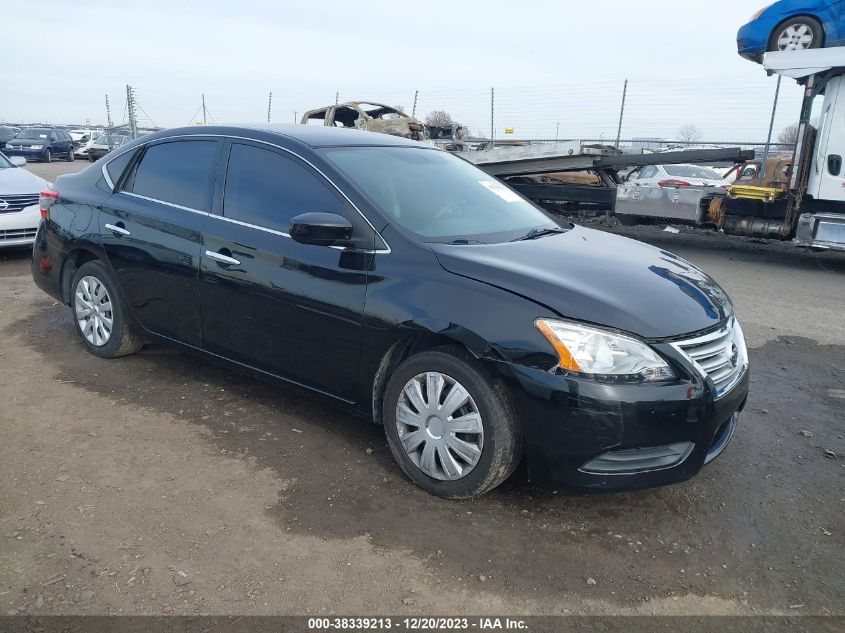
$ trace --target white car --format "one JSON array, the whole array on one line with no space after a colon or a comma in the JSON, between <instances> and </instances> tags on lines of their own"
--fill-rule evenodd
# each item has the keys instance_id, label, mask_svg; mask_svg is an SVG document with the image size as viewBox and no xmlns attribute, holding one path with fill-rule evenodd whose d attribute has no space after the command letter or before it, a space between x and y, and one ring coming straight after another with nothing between
<instances>
[{"instance_id":1,"label":"white car","mask_svg":"<svg viewBox=\"0 0 845 633\"><path fill-rule=\"evenodd\" d=\"M103 133L101 130L89 129L75 129L68 131L74 142L75 149L74 153L76 157L83 158L87 158L89 149Z\"/></svg>"},{"instance_id":2,"label":"white car","mask_svg":"<svg viewBox=\"0 0 845 633\"><path fill-rule=\"evenodd\" d=\"M652 165L643 167L633 178L628 179L629 184L644 186L672 186L676 187L693 186L708 186L721 187L729 184L718 170L706 166L691 164L668 164L664 165Z\"/></svg>"},{"instance_id":3,"label":"white car","mask_svg":"<svg viewBox=\"0 0 845 633\"><path fill-rule=\"evenodd\" d=\"M39 203L39 193L49 187L49 183L43 179L22 168L26 163L26 159L22 157L8 158L0 152L0 249L27 246L34 244L37 228L41 219Z\"/></svg>"}]
</instances>

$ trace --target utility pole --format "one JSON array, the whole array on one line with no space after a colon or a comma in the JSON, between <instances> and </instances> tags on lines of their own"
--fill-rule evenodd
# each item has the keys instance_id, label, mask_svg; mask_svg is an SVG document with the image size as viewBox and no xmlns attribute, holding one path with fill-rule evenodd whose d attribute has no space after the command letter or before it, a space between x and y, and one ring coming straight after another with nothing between
<instances>
[{"instance_id":1,"label":"utility pole","mask_svg":"<svg viewBox=\"0 0 845 633\"><path fill-rule=\"evenodd\" d=\"M267 119L268 124L271 120L272 95L272 90L269 93L268 99L267 118Z\"/></svg>"},{"instance_id":2,"label":"utility pole","mask_svg":"<svg viewBox=\"0 0 845 633\"><path fill-rule=\"evenodd\" d=\"M763 186L765 186L765 182L766 165L770 149L771 139L772 139L773 129L781 85L782 75L778 75L770 122L767 140L764 150L761 166L759 172L762 177Z\"/></svg>"},{"instance_id":3,"label":"utility pole","mask_svg":"<svg viewBox=\"0 0 845 633\"><path fill-rule=\"evenodd\" d=\"M298 112L296 111L293 112L294 116L294 123L297 123L297 116Z\"/></svg>"},{"instance_id":4,"label":"utility pole","mask_svg":"<svg viewBox=\"0 0 845 633\"><path fill-rule=\"evenodd\" d=\"M113 127L113 123L112 121L110 109L109 98L107 94L105 96L105 102L107 117L107 123L109 127Z\"/></svg>"},{"instance_id":5,"label":"utility pole","mask_svg":"<svg viewBox=\"0 0 845 633\"><path fill-rule=\"evenodd\" d=\"M336 106L339 102L339 92L336 92L335 104Z\"/></svg>"},{"instance_id":6,"label":"utility pole","mask_svg":"<svg viewBox=\"0 0 845 633\"><path fill-rule=\"evenodd\" d=\"M418 90L415 90L413 105L412 110L412 116L416 117L415 116L418 98Z\"/></svg>"},{"instance_id":7,"label":"utility pole","mask_svg":"<svg viewBox=\"0 0 845 633\"><path fill-rule=\"evenodd\" d=\"M618 125L615 147L618 149L619 148L621 133L624 111L626 99L627 91L628 80L625 79L623 88L623 92Z\"/></svg>"},{"instance_id":8,"label":"utility pole","mask_svg":"<svg viewBox=\"0 0 845 633\"><path fill-rule=\"evenodd\" d=\"M495 135L494 134L494 87L491 87L491 101L490 105L491 107L490 136L490 142L488 146L488 150L493 148Z\"/></svg>"},{"instance_id":9,"label":"utility pole","mask_svg":"<svg viewBox=\"0 0 845 633\"><path fill-rule=\"evenodd\" d=\"M560 123L558 122L556 122L556 128L555 137L555 141L558 141L559 133L559 129Z\"/></svg>"},{"instance_id":10,"label":"utility pole","mask_svg":"<svg viewBox=\"0 0 845 633\"><path fill-rule=\"evenodd\" d=\"M137 138L137 126L135 108L134 92L131 86L127 84L126 88L127 96L127 104L128 118L131 138L133 139Z\"/></svg>"},{"instance_id":11,"label":"utility pole","mask_svg":"<svg viewBox=\"0 0 845 633\"><path fill-rule=\"evenodd\" d=\"M206 117L206 112L205 97L203 92L202 94L202 101L203 121L203 125L206 125L207 122Z\"/></svg>"}]
</instances>

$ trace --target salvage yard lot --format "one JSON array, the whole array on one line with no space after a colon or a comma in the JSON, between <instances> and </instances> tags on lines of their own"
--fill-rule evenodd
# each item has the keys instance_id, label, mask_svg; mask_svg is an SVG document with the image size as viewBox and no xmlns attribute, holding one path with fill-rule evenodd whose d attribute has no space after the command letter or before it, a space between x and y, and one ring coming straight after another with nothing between
<instances>
[{"instance_id":1,"label":"salvage yard lot","mask_svg":"<svg viewBox=\"0 0 845 633\"><path fill-rule=\"evenodd\" d=\"M713 236L662 233L652 226L639 232L641 238L683 255L715 277L733 297L751 349L752 391L734 440L722 456L691 481L667 488L622 494L573 495L536 489L520 474L481 499L458 503L429 496L408 482L394 464L379 427L337 411L294 391L263 384L155 345L134 356L110 361L86 354L74 331L70 311L33 287L27 253L0 253L0 478L0 613L173 614L472 613L845 613L845 525L845 258ZM30 165L47 179L88 164Z\"/></svg>"}]
</instances>

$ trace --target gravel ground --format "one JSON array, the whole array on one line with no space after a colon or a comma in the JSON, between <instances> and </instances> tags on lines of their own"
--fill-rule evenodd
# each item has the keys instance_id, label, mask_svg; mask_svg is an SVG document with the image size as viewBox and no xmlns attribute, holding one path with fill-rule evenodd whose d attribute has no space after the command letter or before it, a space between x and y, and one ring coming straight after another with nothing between
<instances>
[{"instance_id":1,"label":"gravel ground","mask_svg":"<svg viewBox=\"0 0 845 633\"><path fill-rule=\"evenodd\" d=\"M134 356L110 361L86 354L73 329L69 311L32 286L28 253L0 253L0 479L0 614L124 614L523 613L844 614L843 511L845 497L845 258L694 231L668 234L660 226L629 229L606 226L678 252L711 273L733 297L748 336L753 370L751 397L734 440L722 456L691 481L666 488L625 494L569 495L535 489L519 474L488 496L468 502L445 501L424 494L405 479L393 463L380 428L289 389L258 382L155 345ZM85 164L30 165L50 180L60 171Z\"/></svg>"}]
</instances>

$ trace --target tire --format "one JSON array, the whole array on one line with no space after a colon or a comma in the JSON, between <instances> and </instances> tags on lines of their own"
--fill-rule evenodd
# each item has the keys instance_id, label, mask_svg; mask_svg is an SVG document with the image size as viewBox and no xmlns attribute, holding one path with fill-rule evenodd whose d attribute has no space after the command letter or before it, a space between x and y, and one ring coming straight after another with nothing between
<instances>
[{"instance_id":1,"label":"tire","mask_svg":"<svg viewBox=\"0 0 845 633\"><path fill-rule=\"evenodd\" d=\"M104 265L98 261L90 261L83 264L77 271L72 282L71 306L76 329L83 343L92 354L105 358L114 358L135 353L143 346L143 339L128 321L126 309L119 295L117 285ZM87 319L82 318L89 306L97 306ZM109 300L110 310L100 310L100 306L107 305L104 300ZM91 330L82 324L89 324L93 320Z\"/></svg>"},{"instance_id":2,"label":"tire","mask_svg":"<svg viewBox=\"0 0 845 633\"><path fill-rule=\"evenodd\" d=\"M50 150L49 149L44 152L42 159L42 162L49 163L53 162L52 161L52 155Z\"/></svg>"},{"instance_id":3,"label":"tire","mask_svg":"<svg viewBox=\"0 0 845 633\"><path fill-rule=\"evenodd\" d=\"M92 153L89 152L88 157L89 162L95 162L95 160L92 154Z\"/></svg>"},{"instance_id":4,"label":"tire","mask_svg":"<svg viewBox=\"0 0 845 633\"><path fill-rule=\"evenodd\" d=\"M466 499L486 493L505 481L517 467L522 455L522 436L516 409L504 383L465 350L455 347L443 347L413 355L400 364L389 378L383 402L385 432L390 451L402 470L417 486L434 495L451 499ZM425 387L420 393L427 400L429 375L443 377L437 409L448 409L450 397L457 386L463 388L468 396L466 404L454 410L458 415L427 416L421 408L415 412L405 389L414 380ZM449 432L449 425L455 425L457 419L470 420L476 412L480 419L481 433ZM416 438L425 438L413 452L406 452L402 437L407 442L416 428L422 435ZM430 462L432 474L422 467L427 444L432 444ZM468 455L474 455L473 463L459 456L453 447ZM402 420L409 420L408 411L414 416L415 425L403 424ZM401 405L404 412L397 425L397 407ZM450 466L444 467L443 455ZM467 446L475 448L468 452Z\"/></svg>"},{"instance_id":5,"label":"tire","mask_svg":"<svg viewBox=\"0 0 845 633\"><path fill-rule=\"evenodd\" d=\"M616 216L619 221L621 225L630 227L631 226L635 226L639 224L640 220L639 216L627 214L617 214Z\"/></svg>"},{"instance_id":6,"label":"tire","mask_svg":"<svg viewBox=\"0 0 845 633\"><path fill-rule=\"evenodd\" d=\"M74 149L71 147L70 151L68 153L67 162L72 162L75 160Z\"/></svg>"},{"instance_id":7,"label":"tire","mask_svg":"<svg viewBox=\"0 0 845 633\"><path fill-rule=\"evenodd\" d=\"M768 51L807 49L820 48L824 42L824 30L821 24L814 18L807 16L797 16L783 22L773 30L769 40Z\"/></svg>"}]
</instances>

